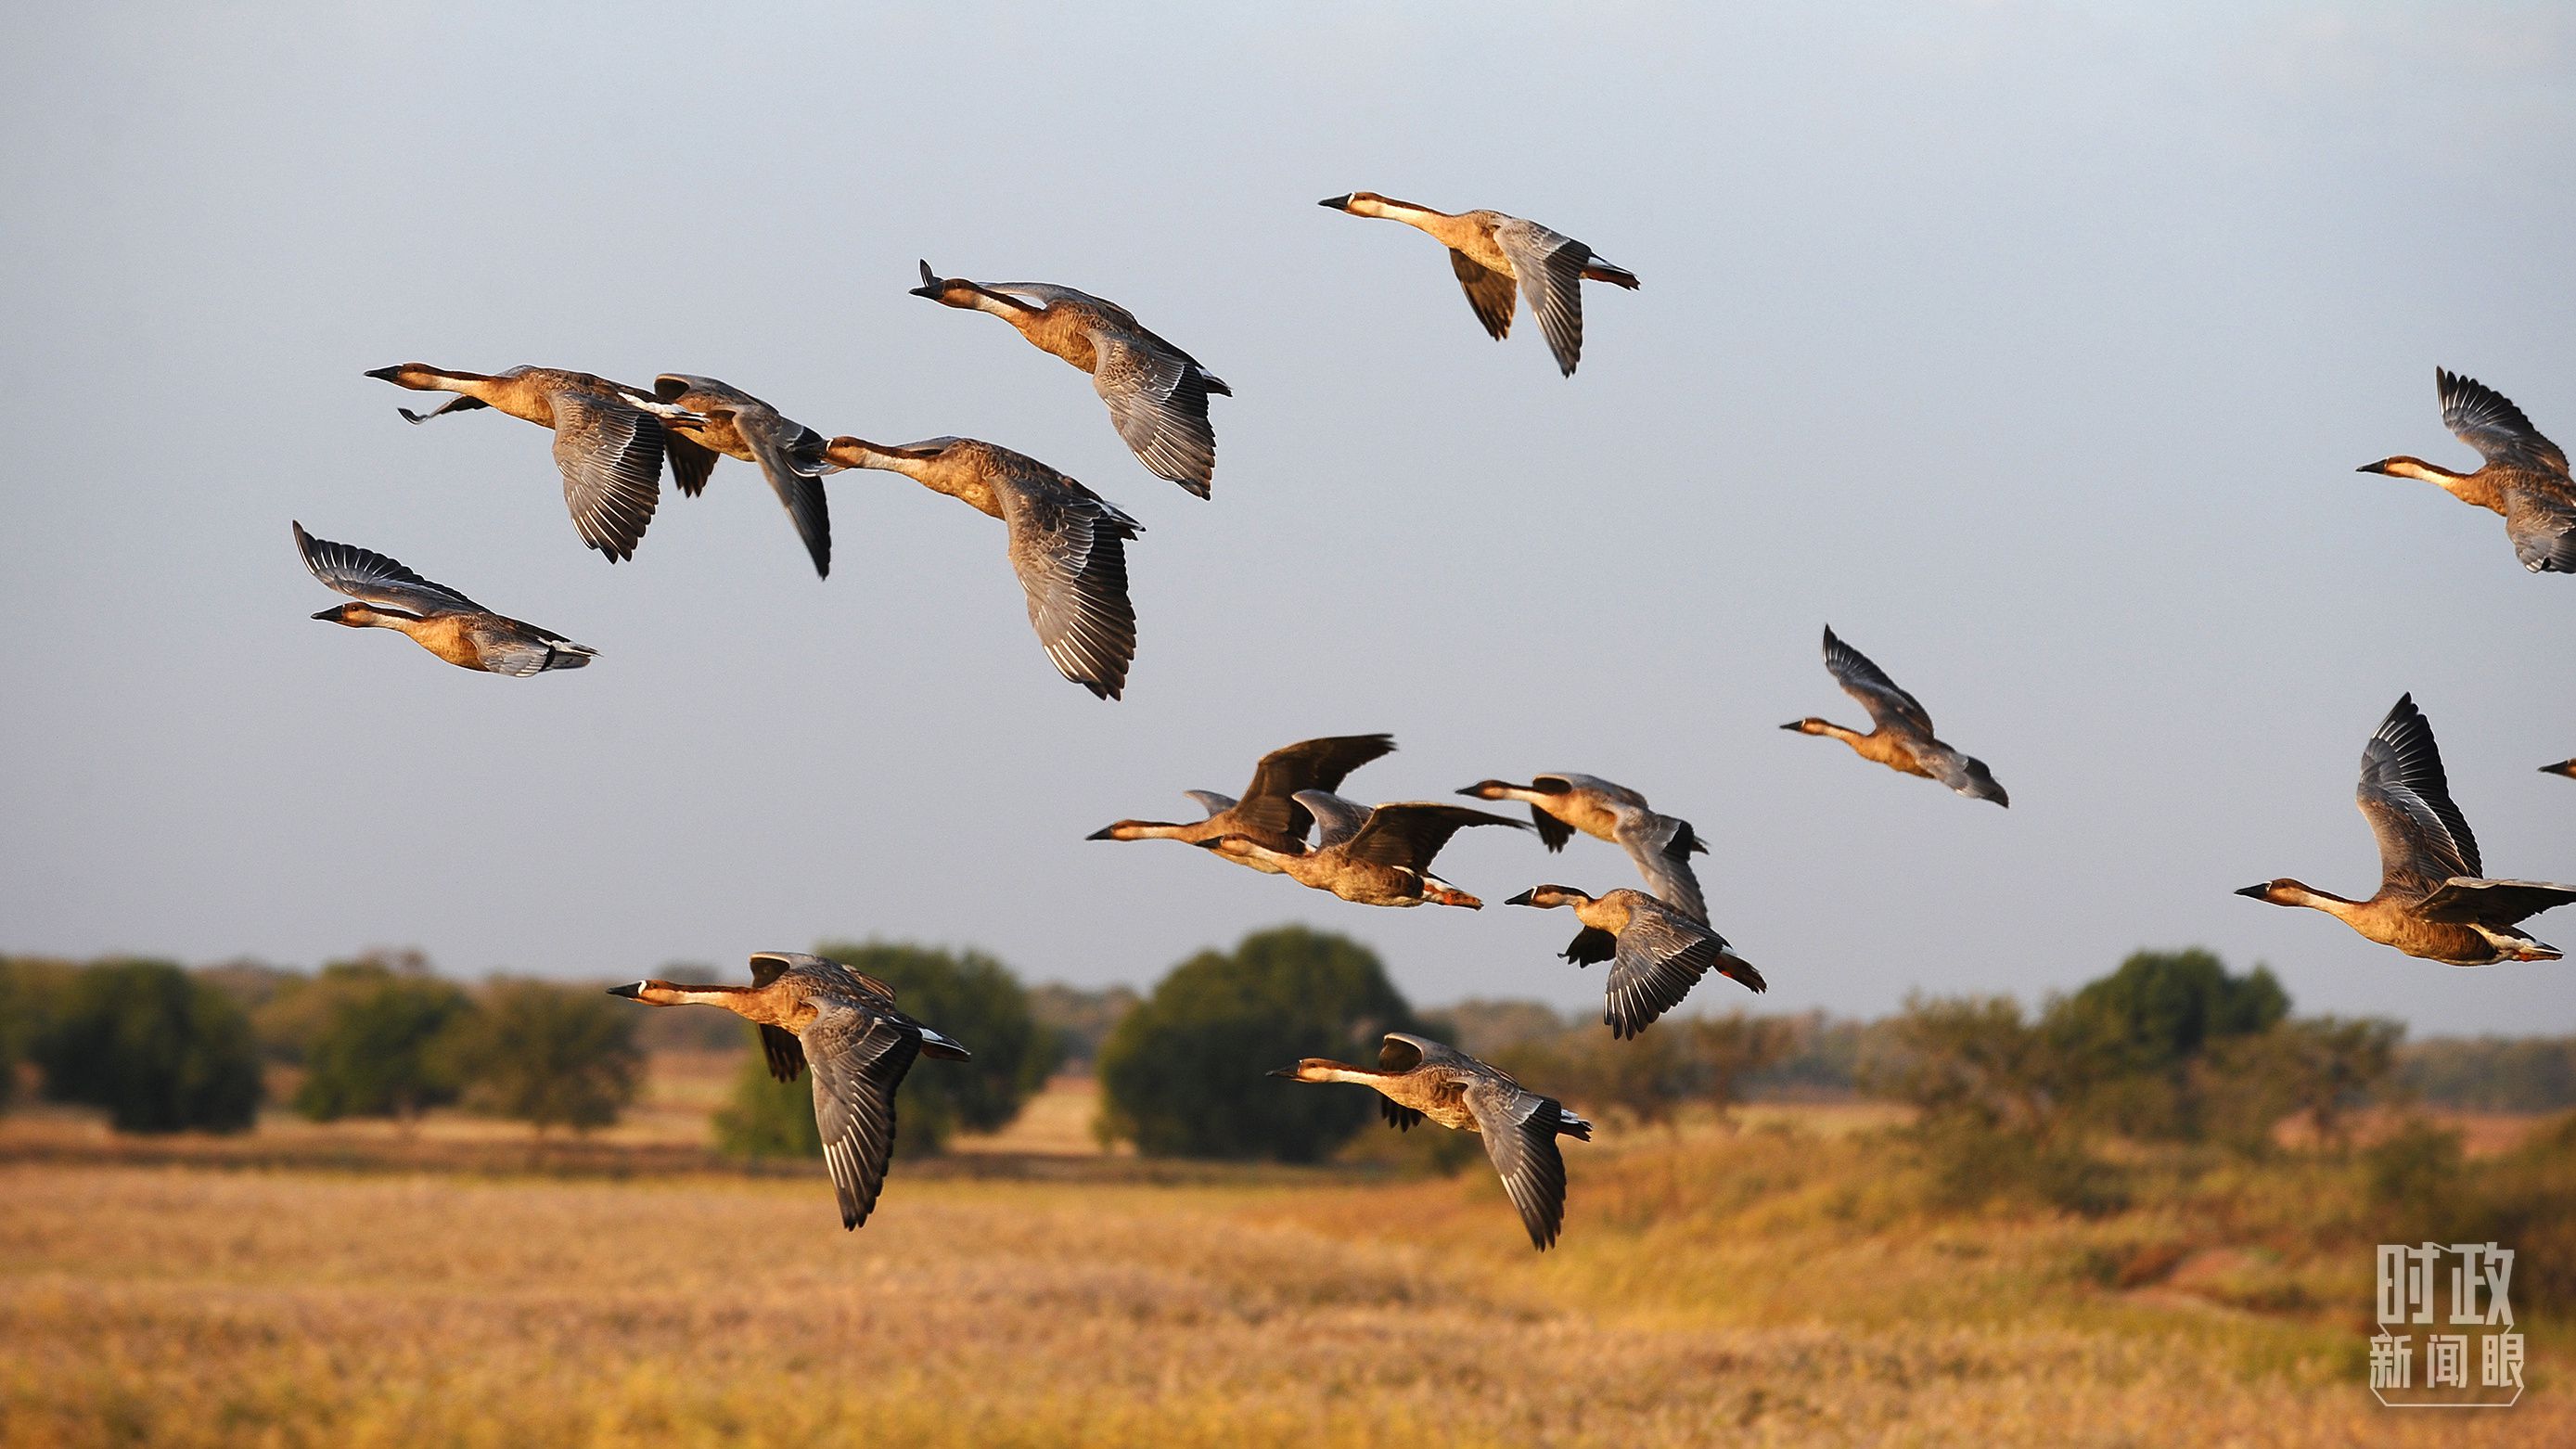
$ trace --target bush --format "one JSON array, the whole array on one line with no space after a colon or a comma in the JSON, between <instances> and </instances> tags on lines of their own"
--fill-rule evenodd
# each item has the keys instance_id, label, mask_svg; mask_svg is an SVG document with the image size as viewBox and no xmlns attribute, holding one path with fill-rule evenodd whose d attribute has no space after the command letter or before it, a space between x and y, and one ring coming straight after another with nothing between
<instances>
[{"instance_id":1,"label":"bush","mask_svg":"<svg viewBox=\"0 0 2576 1449\"><path fill-rule=\"evenodd\" d=\"M635 1038L636 1018L631 1008L591 987L567 987L539 981L499 979L488 985L480 1005L451 1036L443 1064L469 1083L464 1101L471 1110L531 1123L540 1132L560 1125L582 1131L614 1122L636 1093L642 1060Z\"/></svg>"},{"instance_id":2,"label":"bush","mask_svg":"<svg viewBox=\"0 0 2576 1449\"><path fill-rule=\"evenodd\" d=\"M737 1070L727 1106L719 1110L713 1123L720 1150L749 1157L820 1157L823 1148L812 1097L809 1074L791 1082L780 1082L770 1073L754 1027L751 1034L752 1050L744 1056ZM915 1124L899 1115L899 1142L913 1135Z\"/></svg>"},{"instance_id":3,"label":"bush","mask_svg":"<svg viewBox=\"0 0 2576 1449\"><path fill-rule=\"evenodd\" d=\"M230 998L195 981L175 963L127 959L93 965L72 978L53 1019L33 1046L52 1098L108 1108L116 1130L128 1132L239 1131L252 1127L262 1092L259 1057L247 1017Z\"/></svg>"},{"instance_id":4,"label":"bush","mask_svg":"<svg viewBox=\"0 0 2576 1449\"><path fill-rule=\"evenodd\" d=\"M1176 967L1115 1029L1101 1051L1100 1066L1106 1131L1131 1140L1147 1155L1311 1162L1322 1158L1379 1115L1376 1094L1354 1087L1318 1087L1270 1079L1263 1073L1313 1055L1373 1065L1383 1032L1417 1029L1415 1017L1373 953L1350 939L1294 926L1248 935L1231 954L1206 951Z\"/></svg>"},{"instance_id":5,"label":"bush","mask_svg":"<svg viewBox=\"0 0 2576 1449\"><path fill-rule=\"evenodd\" d=\"M2061 1085L2080 1100L2085 1116L2113 1130L2136 1137L2194 1141L2207 1134L2210 1100L2193 1068L2228 1042L2267 1033L2288 1014L2289 998L2268 970L2259 966L2243 977L2230 975L2219 958L2203 949L2133 953L2113 973L2050 1005L2042 1025L2067 1073Z\"/></svg>"},{"instance_id":6,"label":"bush","mask_svg":"<svg viewBox=\"0 0 2576 1449\"><path fill-rule=\"evenodd\" d=\"M1061 1060L1054 1037L1037 1024L1026 992L1012 972L993 958L971 950L960 953L901 944L825 942L814 951L894 987L902 1010L965 1046L974 1056L969 1062L938 1061L916 1064L897 1095L898 1152L938 1152L953 1131L990 1132L1010 1123Z\"/></svg>"},{"instance_id":7,"label":"bush","mask_svg":"<svg viewBox=\"0 0 2576 1449\"><path fill-rule=\"evenodd\" d=\"M428 1107L455 1101L460 1093L453 1056L445 1037L463 1023L471 1009L468 997L458 986L428 976L424 965L399 973L376 961L329 965L306 992L324 1006L317 1032L303 1054L307 1071L293 1104L304 1116L320 1122L349 1117L389 1117L409 1121Z\"/></svg>"}]
</instances>

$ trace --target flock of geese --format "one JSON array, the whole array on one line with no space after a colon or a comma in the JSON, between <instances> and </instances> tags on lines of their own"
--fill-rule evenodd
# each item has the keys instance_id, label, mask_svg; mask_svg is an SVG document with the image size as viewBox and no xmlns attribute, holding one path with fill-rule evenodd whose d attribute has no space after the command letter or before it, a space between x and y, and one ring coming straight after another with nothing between
<instances>
[{"instance_id":1,"label":"flock of geese","mask_svg":"<svg viewBox=\"0 0 2576 1449\"><path fill-rule=\"evenodd\" d=\"M486 408L548 428L575 532L612 562L632 558L657 511L664 468L684 496L701 494L720 455L755 465L780 500L818 576L829 576L832 543L825 478L850 468L896 472L1001 521L1032 626L1053 666L1100 698L1120 698L1137 648L1124 551L1144 525L1081 483L1030 456L981 440L945 435L893 446L819 432L713 377L665 372L646 390L582 371L524 366L491 375L412 362L366 373L404 389L453 395L429 413L398 410L409 423ZM1193 823L1122 818L1091 840L1174 840L1359 905L1481 907L1482 901L1432 872L1436 856L1460 829L1530 829L1554 853L1580 832L1623 849L1646 885L1601 893L1541 883L1504 904L1572 911L1582 928L1561 955L1580 966L1609 962L1603 1021L1620 1040L1642 1033L1712 972L1760 993L1766 980L1714 930L1690 857L1707 849L1695 827L1621 784L1574 772L1478 781L1459 795L1528 806L1529 822L1445 801L1361 804L1338 793L1348 775L1396 748L1386 733L1306 739L1263 755L1241 797L1189 790L1207 814ZM2576 887L2485 877L2475 839L2450 794L2430 725L2410 698L2401 698L2365 747L2358 800L2382 847L2382 881L2372 897L2351 901L2283 877L2238 893L2333 914L2366 939L2460 967L2559 958L2517 923L2576 898ZM769 1068L783 1082L807 1072L845 1229L865 1222L881 1192L895 1130L894 1093L917 1057L968 1060L969 1050L899 1010L891 987L844 965L800 952L752 955L750 986L639 981L611 992L649 1005L715 1005L757 1023ZM924 261L913 296L1002 318L1032 345L1089 374L1122 441L1149 472L1209 499L1217 450L1208 407L1229 385L1117 304L1062 285L941 277ZM1549 1248L1561 1230L1567 1181L1558 1138L1590 1139L1593 1125L1489 1064L1419 1035L1388 1033L1374 1068L1310 1057L1271 1075L1374 1088L1388 1124L1405 1130L1426 1119L1480 1136L1534 1246ZM1582 344L1582 282L1637 289L1639 278L1542 224L1487 209L1452 213L1356 191L1322 206L1408 224L1442 244L1479 324L1502 340L1524 299L1563 375L1576 372ZM352 627L397 629L454 666L519 677L588 666L597 650L490 609L376 551L315 537L296 522L292 536L312 575L354 601L313 616ZM2399 455L2360 470L2423 480L2502 516L2517 557L2530 571L2576 572L2576 492L2565 456L2505 397L2465 376L2436 370L2443 423L2484 460L2468 475ZM1921 701L1827 627L1824 667L1871 719L1866 732L1807 716L1781 728L1839 740L1865 759L2004 807L2010 800L1986 764L1940 739ZM2575 759L2543 769L2576 778Z\"/></svg>"}]
</instances>

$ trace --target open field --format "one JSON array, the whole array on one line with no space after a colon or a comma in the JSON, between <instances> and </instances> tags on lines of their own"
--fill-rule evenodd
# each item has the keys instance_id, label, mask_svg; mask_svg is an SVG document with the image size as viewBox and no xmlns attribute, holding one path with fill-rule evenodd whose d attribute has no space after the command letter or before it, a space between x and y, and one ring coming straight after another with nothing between
<instances>
[{"instance_id":1,"label":"open field","mask_svg":"<svg viewBox=\"0 0 2576 1449\"><path fill-rule=\"evenodd\" d=\"M994 1179L900 1163L878 1218L855 1236L835 1231L819 1174L633 1176L250 1167L20 1153L63 1123L0 1123L0 1445L177 1444L1403 1444L2576 1442L2562 1336L2527 1306L2532 1390L2515 1410L2475 1415L2387 1412L2363 1388L2368 1255L2311 1245L2360 1210L2339 1178L2296 1165L2212 1176L2185 1201L2088 1223L2046 1214L1926 1217L1883 1143L1847 1110L1784 1107L1733 1135L1705 1127L1569 1145L1574 1180L1567 1241L1544 1258L1529 1252L1489 1177L1378 1181L1332 1172L1209 1169L1185 1183L1133 1181L1134 1160L1066 1159L1070 1179ZM1043 1101L1028 1130L1061 1141L1082 1112L1069 1084Z\"/></svg>"}]
</instances>

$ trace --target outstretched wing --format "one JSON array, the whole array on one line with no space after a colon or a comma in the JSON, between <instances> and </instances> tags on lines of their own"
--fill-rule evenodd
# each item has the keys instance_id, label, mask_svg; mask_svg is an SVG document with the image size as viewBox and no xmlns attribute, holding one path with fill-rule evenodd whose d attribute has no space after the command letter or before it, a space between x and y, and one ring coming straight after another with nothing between
<instances>
[{"instance_id":1,"label":"outstretched wing","mask_svg":"<svg viewBox=\"0 0 2576 1449\"><path fill-rule=\"evenodd\" d=\"M1689 929L1662 913L1643 908L1635 912L1620 934L1607 985L1605 1020L1617 1038L1634 1037L1679 1002L1705 973L1719 966L1726 942L1711 933Z\"/></svg>"},{"instance_id":2,"label":"outstretched wing","mask_svg":"<svg viewBox=\"0 0 2576 1449\"><path fill-rule=\"evenodd\" d=\"M1136 648L1135 617L1130 597L1122 543L1137 536L1141 526L1101 499L1062 488L996 487L1010 535L1009 557L1026 593L1029 617L1048 655L1062 674L1103 698L1118 699Z\"/></svg>"},{"instance_id":3,"label":"outstretched wing","mask_svg":"<svg viewBox=\"0 0 2576 1449\"><path fill-rule=\"evenodd\" d=\"M879 1198L895 1136L894 1094L920 1051L919 1035L894 1022L847 1005L831 1004L799 1036L812 1073L815 1108L828 1171L835 1186L845 1229L854 1229L868 1218Z\"/></svg>"},{"instance_id":4,"label":"outstretched wing","mask_svg":"<svg viewBox=\"0 0 2576 1449\"><path fill-rule=\"evenodd\" d=\"M2505 926L2576 900L2576 886L2537 882L2457 878L2444 882L2418 904L2418 913L2429 920Z\"/></svg>"},{"instance_id":5,"label":"outstretched wing","mask_svg":"<svg viewBox=\"0 0 2576 1449\"><path fill-rule=\"evenodd\" d=\"M1209 416L1210 380L1196 363L1157 338L1095 328L1093 382L1124 442L1149 471L1202 498L1210 497L1216 444Z\"/></svg>"},{"instance_id":6,"label":"outstretched wing","mask_svg":"<svg viewBox=\"0 0 2576 1449\"><path fill-rule=\"evenodd\" d=\"M1378 805L1345 847L1345 853L1353 858L1387 866L1424 871L1457 830L1484 824L1526 829L1521 822L1466 807L1427 802Z\"/></svg>"},{"instance_id":7,"label":"outstretched wing","mask_svg":"<svg viewBox=\"0 0 2576 1449\"><path fill-rule=\"evenodd\" d=\"M562 389L551 395L555 436L553 454L561 472L568 509L585 544L618 562L631 557L658 505L659 478L666 430L657 418L624 402L574 389Z\"/></svg>"},{"instance_id":8,"label":"outstretched wing","mask_svg":"<svg viewBox=\"0 0 2576 1449\"><path fill-rule=\"evenodd\" d=\"M1857 650L1838 638L1829 626L1824 631L1823 649L1826 666L1843 690L1862 704L1878 727L1887 727L1892 723L1928 737L1935 732L1927 711L1911 694L1896 685L1887 674Z\"/></svg>"},{"instance_id":9,"label":"outstretched wing","mask_svg":"<svg viewBox=\"0 0 2576 1449\"><path fill-rule=\"evenodd\" d=\"M315 538L297 522L291 524L297 547L310 572L328 587L366 602L421 616L458 612L479 613L490 612L457 591L423 578L392 558L361 547Z\"/></svg>"},{"instance_id":10,"label":"outstretched wing","mask_svg":"<svg viewBox=\"0 0 2576 1449\"><path fill-rule=\"evenodd\" d=\"M1618 811L1613 828L1614 838L1625 849L1647 883L1652 894L1705 925L1708 919L1707 908L1688 856L1703 848L1689 823L1642 809L1629 808Z\"/></svg>"},{"instance_id":11,"label":"outstretched wing","mask_svg":"<svg viewBox=\"0 0 2576 1449\"><path fill-rule=\"evenodd\" d=\"M1381 734L1312 738L1264 754L1238 808L1238 816L1249 825L1302 838L1308 823L1303 809L1292 797L1304 790L1336 791L1351 771L1394 750L1392 736Z\"/></svg>"},{"instance_id":12,"label":"outstretched wing","mask_svg":"<svg viewBox=\"0 0 2576 1449\"><path fill-rule=\"evenodd\" d=\"M1476 1119L1481 1138L1534 1246L1543 1251L1554 1243L1561 1230L1566 1192L1565 1169L1556 1137L1565 1113L1557 1101L1504 1082L1478 1078L1467 1087L1462 1098Z\"/></svg>"},{"instance_id":13,"label":"outstretched wing","mask_svg":"<svg viewBox=\"0 0 2576 1449\"><path fill-rule=\"evenodd\" d=\"M2365 748L2356 799L2379 841L2384 884L2426 891L2453 877L2483 877L2478 848L2466 820L2449 796L2446 777L2430 725L2408 694L2393 707Z\"/></svg>"},{"instance_id":14,"label":"outstretched wing","mask_svg":"<svg viewBox=\"0 0 2576 1449\"><path fill-rule=\"evenodd\" d=\"M2508 398L2472 378L2437 368L2437 388L2445 426L2489 463L2548 470L2566 476L2570 467L2565 453L2533 426L2525 414Z\"/></svg>"},{"instance_id":15,"label":"outstretched wing","mask_svg":"<svg viewBox=\"0 0 2576 1449\"><path fill-rule=\"evenodd\" d=\"M1450 256L1454 271L1478 320L1492 337L1498 340L1507 337L1512 323L1517 291L1512 274L1486 267L1456 249L1451 249Z\"/></svg>"},{"instance_id":16,"label":"outstretched wing","mask_svg":"<svg viewBox=\"0 0 2576 1449\"><path fill-rule=\"evenodd\" d=\"M821 461L826 441L812 429L793 423L764 408L756 412L736 412L735 426L790 517L820 578L829 576L831 539L828 505L822 477L831 467Z\"/></svg>"},{"instance_id":17,"label":"outstretched wing","mask_svg":"<svg viewBox=\"0 0 2576 1449\"><path fill-rule=\"evenodd\" d=\"M1580 287L1583 268L1591 255L1589 247L1524 218L1505 218L1494 225L1494 242L1511 264L1563 375L1571 375L1577 368L1583 335Z\"/></svg>"},{"instance_id":18,"label":"outstretched wing","mask_svg":"<svg viewBox=\"0 0 2576 1449\"><path fill-rule=\"evenodd\" d=\"M1298 792L1294 799L1300 810L1311 817L1318 827L1317 851L1348 843L1366 827L1373 813L1370 809L1325 790L1313 789Z\"/></svg>"}]
</instances>

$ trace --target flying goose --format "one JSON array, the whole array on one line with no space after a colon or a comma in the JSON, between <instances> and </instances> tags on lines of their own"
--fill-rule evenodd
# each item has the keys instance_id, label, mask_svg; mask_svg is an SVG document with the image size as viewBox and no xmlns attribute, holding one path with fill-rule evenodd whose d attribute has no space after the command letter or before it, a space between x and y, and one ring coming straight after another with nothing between
<instances>
[{"instance_id":1,"label":"flying goose","mask_svg":"<svg viewBox=\"0 0 2576 1449\"><path fill-rule=\"evenodd\" d=\"M2362 466L2359 471L2434 482L2460 500L2501 514L2518 558L2532 572L2576 572L2576 491L2565 452L2535 429L2523 412L2509 399L2473 379L2437 368L2437 389L2444 425L2483 458L2482 466L2471 474L2460 474L2404 454Z\"/></svg>"},{"instance_id":2,"label":"flying goose","mask_svg":"<svg viewBox=\"0 0 2576 1449\"><path fill-rule=\"evenodd\" d=\"M1508 899L1505 904L1547 908L1571 906L1584 927L1561 954L1579 967L1610 960L1604 1021L1621 1040L1637 1035L1680 1001L1702 976L1713 970L1760 994L1768 989L1764 978L1754 966L1729 952L1728 943L1705 924L1655 896L1623 887L1596 898L1568 886L1542 885Z\"/></svg>"},{"instance_id":3,"label":"flying goose","mask_svg":"<svg viewBox=\"0 0 2576 1449\"><path fill-rule=\"evenodd\" d=\"M1227 834L1241 834L1274 854L1300 855L1313 816L1293 798L1299 790L1336 790L1351 771L1396 749L1391 735L1381 733L1305 740L1270 752L1259 759L1254 777L1240 800L1208 790L1186 791L1208 811L1207 818L1194 824L1122 819L1085 838L1124 841L1163 839L1199 843ZM1279 873L1280 867L1268 859L1247 855L1222 856L1263 872Z\"/></svg>"},{"instance_id":4,"label":"flying goose","mask_svg":"<svg viewBox=\"0 0 2576 1449\"><path fill-rule=\"evenodd\" d=\"M713 378L665 372L655 379L656 400L700 416L704 421L672 423L664 445L675 484L685 496L696 497L704 488L718 454L757 465L787 511L820 577L828 576L831 550L830 523L822 477L838 469L823 458L827 439L811 428L785 418L765 402Z\"/></svg>"},{"instance_id":5,"label":"flying goose","mask_svg":"<svg viewBox=\"0 0 2576 1449\"><path fill-rule=\"evenodd\" d=\"M1319 205L1356 215L1392 219L1422 230L1449 248L1452 266L1478 319L1493 339L1506 338L1512 322L1517 292L1523 292L1564 376L1575 373L1582 344L1581 282L1588 279L1635 291L1641 284L1635 274L1596 257L1588 246L1531 221L1486 209L1453 214L1357 190Z\"/></svg>"},{"instance_id":6,"label":"flying goose","mask_svg":"<svg viewBox=\"0 0 2576 1449\"><path fill-rule=\"evenodd\" d=\"M2517 929L2518 921L2576 900L2576 886L2484 878L2478 847L2462 812L2452 800L2432 728L2409 694L2401 697L2365 747L2356 802L2377 836L2382 862L2382 881L2373 896L2357 902L2315 890L2294 879L2280 878L2240 889L2235 893L2277 905L2310 907L2335 916L2365 938L2417 957L2457 966L2560 959L2562 953Z\"/></svg>"},{"instance_id":7,"label":"flying goose","mask_svg":"<svg viewBox=\"0 0 2576 1449\"><path fill-rule=\"evenodd\" d=\"M293 536L305 565L324 585L362 601L317 612L312 618L360 628L376 627L400 630L439 658L461 667L517 677L586 666L598 652L545 629L491 612L456 591L421 577L390 557L357 546L318 539L293 522Z\"/></svg>"},{"instance_id":8,"label":"flying goose","mask_svg":"<svg viewBox=\"0 0 2576 1449\"><path fill-rule=\"evenodd\" d=\"M2008 796L1984 764L1936 738L1929 715L1918 701L1858 651L1839 639L1828 625L1822 638L1826 666L1843 690L1864 705L1875 725L1866 735L1812 716L1781 726L1786 730L1840 739L1863 757L1904 773L1934 779L1962 795L2008 807Z\"/></svg>"},{"instance_id":9,"label":"flying goose","mask_svg":"<svg viewBox=\"0 0 2576 1449\"><path fill-rule=\"evenodd\" d=\"M666 424L701 421L684 410L665 405L649 393L587 373L523 365L495 375L445 370L408 362L364 374L412 390L451 392L460 395L427 414L397 409L407 421L417 424L448 413L488 407L552 430L568 509L585 544L616 562L631 558L657 507Z\"/></svg>"},{"instance_id":10,"label":"flying goose","mask_svg":"<svg viewBox=\"0 0 2576 1449\"><path fill-rule=\"evenodd\" d=\"M968 1050L897 1009L894 991L884 983L826 958L798 952L759 952L750 957L753 986L677 984L651 979L609 988L609 994L660 1006L699 1004L721 1007L757 1024L770 1072L784 1083L810 1065L816 1118L846 1231L865 1223L879 1198L895 1136L895 1092L918 1055L960 1061L972 1059Z\"/></svg>"},{"instance_id":11,"label":"flying goose","mask_svg":"<svg viewBox=\"0 0 2576 1449\"><path fill-rule=\"evenodd\" d=\"M1687 821L1654 813L1643 796L1623 786L1589 775L1561 773L1538 775L1526 787L1488 778L1457 793L1487 800L1516 800L1528 803L1538 835L1551 852L1560 851L1577 830L1625 849L1655 895L1703 923L1708 912L1688 856L1708 849Z\"/></svg>"},{"instance_id":12,"label":"flying goose","mask_svg":"<svg viewBox=\"0 0 2576 1449\"><path fill-rule=\"evenodd\" d=\"M1231 396L1231 389L1185 352L1143 327L1126 308L1068 287L1030 282L983 283L937 276L925 260L919 263L922 285L909 292L947 306L993 313L1013 325L1031 344L1091 375L1122 439L1148 470L1203 499L1210 497L1216 444L1208 414L1210 394Z\"/></svg>"},{"instance_id":13,"label":"flying goose","mask_svg":"<svg viewBox=\"0 0 2576 1449\"><path fill-rule=\"evenodd\" d=\"M1522 822L1465 807L1429 802L1406 802L1364 807L1324 790L1296 791L1292 798L1314 818L1320 832L1314 847L1300 854L1277 851L1242 833L1228 834L1197 842L1203 848L1250 863L1262 863L1302 884L1359 904L1410 908L1426 903L1480 910L1482 902L1430 873L1431 861L1459 829L1489 825L1526 829Z\"/></svg>"},{"instance_id":14,"label":"flying goose","mask_svg":"<svg viewBox=\"0 0 2576 1449\"><path fill-rule=\"evenodd\" d=\"M1075 480L1025 455L986 442L947 436L891 447L844 436L831 439L824 457L839 466L897 472L1005 522L1008 558L1026 593L1029 618L1050 659L1064 676L1105 699L1119 699L1136 647L1134 610L1130 601L1123 545L1143 531L1141 524Z\"/></svg>"},{"instance_id":15,"label":"flying goose","mask_svg":"<svg viewBox=\"0 0 2576 1449\"><path fill-rule=\"evenodd\" d=\"M1381 1111L1389 1124L1405 1132L1426 1118L1448 1128L1479 1134L1534 1246L1543 1252L1557 1240L1563 1221L1567 1179L1557 1137L1590 1141L1592 1124L1564 1108L1557 1100L1531 1092L1502 1070L1441 1043L1408 1033L1386 1033L1378 1067L1374 1069L1310 1057L1269 1074L1309 1083L1348 1082L1370 1086L1382 1095Z\"/></svg>"}]
</instances>

